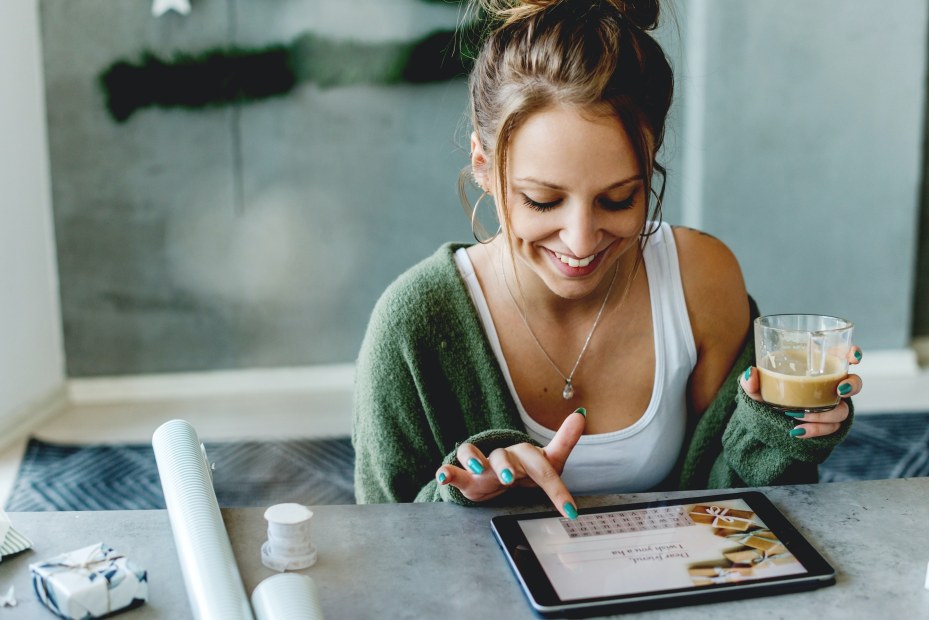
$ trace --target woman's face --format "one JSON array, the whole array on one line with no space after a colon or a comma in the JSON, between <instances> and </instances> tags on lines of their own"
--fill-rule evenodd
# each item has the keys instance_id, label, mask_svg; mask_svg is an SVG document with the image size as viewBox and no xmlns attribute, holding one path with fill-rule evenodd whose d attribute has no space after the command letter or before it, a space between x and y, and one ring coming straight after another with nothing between
<instances>
[{"instance_id":1,"label":"woman's face","mask_svg":"<svg viewBox=\"0 0 929 620\"><path fill-rule=\"evenodd\" d=\"M507 192L507 204L510 210L508 239L518 264L527 268L541 280L551 292L565 299L579 299L591 294L612 276L617 260L636 245L647 214L644 178L628 136L617 118L611 114L583 113L568 107L552 107L532 115L513 135L508 156L507 187L496 190Z\"/></svg>"}]
</instances>

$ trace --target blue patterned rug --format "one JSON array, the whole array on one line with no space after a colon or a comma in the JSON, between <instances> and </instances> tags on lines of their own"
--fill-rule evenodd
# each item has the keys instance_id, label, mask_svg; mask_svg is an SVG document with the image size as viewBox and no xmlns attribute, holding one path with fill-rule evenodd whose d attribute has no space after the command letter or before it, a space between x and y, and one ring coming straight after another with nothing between
<instances>
[{"instance_id":1,"label":"blue patterned rug","mask_svg":"<svg viewBox=\"0 0 929 620\"><path fill-rule=\"evenodd\" d=\"M31 439L6 509L13 511L152 509L165 507L151 445L93 446L58 445ZM207 455L215 463L214 486L220 506L265 506L289 501L310 505L354 503L353 486L354 453L347 437L329 439L250 442L206 443ZM849 436L820 468L822 482L929 476L929 413L859 416Z\"/></svg>"},{"instance_id":2,"label":"blue patterned rug","mask_svg":"<svg viewBox=\"0 0 929 620\"><path fill-rule=\"evenodd\" d=\"M29 442L13 489L5 507L9 511L100 510L155 509L166 507L151 445L81 446L52 444L33 438ZM208 458L215 466L213 480L218 502L223 507L264 506L293 501L305 505L354 504L353 477L354 452L348 437L328 439L275 441L205 442Z\"/></svg>"}]
</instances>

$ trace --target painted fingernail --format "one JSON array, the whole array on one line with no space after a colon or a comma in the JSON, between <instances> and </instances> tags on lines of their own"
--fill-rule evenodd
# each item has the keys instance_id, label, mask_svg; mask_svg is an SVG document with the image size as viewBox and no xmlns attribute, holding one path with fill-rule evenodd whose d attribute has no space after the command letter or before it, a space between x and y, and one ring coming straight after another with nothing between
<instances>
[{"instance_id":1,"label":"painted fingernail","mask_svg":"<svg viewBox=\"0 0 929 620\"><path fill-rule=\"evenodd\" d=\"M744 380L749 380L751 376L752 367L750 366L744 371L743 376Z\"/></svg>"},{"instance_id":2,"label":"painted fingernail","mask_svg":"<svg viewBox=\"0 0 929 620\"><path fill-rule=\"evenodd\" d=\"M794 428L789 432L790 436L797 437L802 436L806 434L806 430L805 429L800 427L795 427L797 428Z\"/></svg>"},{"instance_id":3,"label":"painted fingernail","mask_svg":"<svg viewBox=\"0 0 929 620\"><path fill-rule=\"evenodd\" d=\"M838 386L838 393L841 395L846 395L850 393L853 387L848 383L843 383Z\"/></svg>"},{"instance_id":4,"label":"painted fingernail","mask_svg":"<svg viewBox=\"0 0 929 620\"><path fill-rule=\"evenodd\" d=\"M587 413L586 408L580 407L573 412L575 413L579 413L585 417L586 419Z\"/></svg>"},{"instance_id":5,"label":"painted fingernail","mask_svg":"<svg viewBox=\"0 0 929 620\"><path fill-rule=\"evenodd\" d=\"M500 476L502 481L507 485L512 484L514 478L513 474L511 470L506 468L501 471Z\"/></svg>"},{"instance_id":6,"label":"painted fingernail","mask_svg":"<svg viewBox=\"0 0 929 620\"><path fill-rule=\"evenodd\" d=\"M443 472L440 472L438 476L438 481L440 484L444 484L447 479L447 475Z\"/></svg>"},{"instance_id":7,"label":"painted fingernail","mask_svg":"<svg viewBox=\"0 0 929 620\"><path fill-rule=\"evenodd\" d=\"M573 520L577 519L578 515L577 511L574 505L570 502L566 502L563 506L565 513L569 519Z\"/></svg>"},{"instance_id":8,"label":"painted fingernail","mask_svg":"<svg viewBox=\"0 0 929 620\"><path fill-rule=\"evenodd\" d=\"M484 466L475 458L471 458L467 463L468 468L475 474L481 474L484 470Z\"/></svg>"},{"instance_id":9,"label":"painted fingernail","mask_svg":"<svg viewBox=\"0 0 929 620\"><path fill-rule=\"evenodd\" d=\"M805 412L800 412L784 411L785 415L795 418L801 418L805 416Z\"/></svg>"},{"instance_id":10,"label":"painted fingernail","mask_svg":"<svg viewBox=\"0 0 929 620\"><path fill-rule=\"evenodd\" d=\"M856 360L860 362L862 358L862 353L859 349L854 352L854 356Z\"/></svg>"}]
</instances>

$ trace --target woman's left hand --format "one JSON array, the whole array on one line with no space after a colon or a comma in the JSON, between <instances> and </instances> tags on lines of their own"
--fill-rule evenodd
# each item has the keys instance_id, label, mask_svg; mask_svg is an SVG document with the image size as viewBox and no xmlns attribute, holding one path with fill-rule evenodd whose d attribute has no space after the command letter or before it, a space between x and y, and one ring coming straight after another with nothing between
<instances>
[{"instance_id":1,"label":"woman's left hand","mask_svg":"<svg viewBox=\"0 0 929 620\"><path fill-rule=\"evenodd\" d=\"M802 422L794 427L790 433L794 436L800 438L809 438L825 436L834 433L839 429L842 422L847 419L849 411L848 406L844 399L849 398L859 393L862 387L862 380L858 375L850 374L841 381L836 389L841 400L836 407L830 410L816 413L788 412L784 414ZM739 380L744 391L752 399L761 402L759 373L756 367L751 366L741 376ZM861 349L855 345L849 350L848 359L850 365L858 364L862 356Z\"/></svg>"}]
</instances>

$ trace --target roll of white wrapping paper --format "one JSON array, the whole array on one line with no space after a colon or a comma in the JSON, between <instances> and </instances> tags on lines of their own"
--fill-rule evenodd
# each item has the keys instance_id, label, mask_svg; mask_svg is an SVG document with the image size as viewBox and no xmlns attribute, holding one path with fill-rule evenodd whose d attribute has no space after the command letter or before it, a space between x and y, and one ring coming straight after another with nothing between
<instances>
[{"instance_id":1,"label":"roll of white wrapping paper","mask_svg":"<svg viewBox=\"0 0 929 620\"><path fill-rule=\"evenodd\" d=\"M251 599L257 620L324 620L319 602L317 589L313 580L305 575L294 573L283 573L264 579L253 591Z\"/></svg>"},{"instance_id":2,"label":"roll of white wrapping paper","mask_svg":"<svg viewBox=\"0 0 929 620\"><path fill-rule=\"evenodd\" d=\"M210 469L195 429L184 420L172 420L161 425L154 433L152 442L178 556L194 618L198 620L253 620L253 616L224 525L212 484Z\"/></svg>"}]
</instances>

